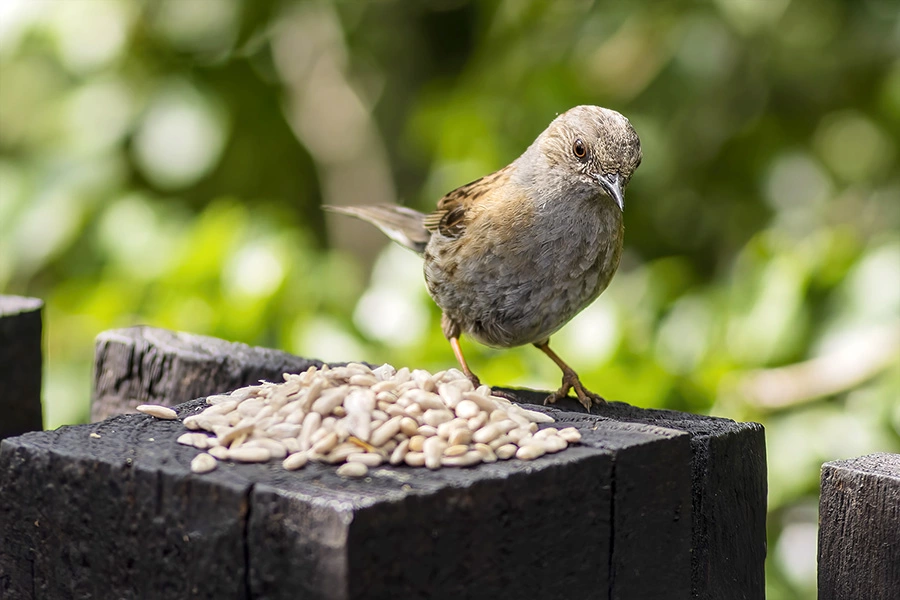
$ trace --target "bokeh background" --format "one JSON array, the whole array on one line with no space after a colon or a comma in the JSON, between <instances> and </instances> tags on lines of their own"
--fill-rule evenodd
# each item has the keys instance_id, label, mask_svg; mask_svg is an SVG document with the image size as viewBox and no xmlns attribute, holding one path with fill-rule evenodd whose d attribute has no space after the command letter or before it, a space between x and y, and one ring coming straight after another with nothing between
<instances>
[{"instance_id":1,"label":"bokeh background","mask_svg":"<svg viewBox=\"0 0 900 600\"><path fill-rule=\"evenodd\" d=\"M643 140L644 160L626 195L626 252L619 272L607 293L554 338L555 348L577 368L588 386L611 399L763 422L767 430L769 470L769 599L814 598L818 475L821 462L877 451L900 451L900 6L895 0L552 1L526 0L389 2L226 0L3 0L0 4L0 292L40 297L46 301L45 425L49 427L87 421L94 336L105 329L144 324L211 335L327 360L357 360L440 369L454 363L422 281L420 260L361 223L322 213L321 204L400 202L427 212L443 193L511 162L558 113L583 102L611 107L629 116ZM474 369L489 383L549 389L559 384L557 368L532 347L498 352L463 341Z\"/></svg>"}]
</instances>

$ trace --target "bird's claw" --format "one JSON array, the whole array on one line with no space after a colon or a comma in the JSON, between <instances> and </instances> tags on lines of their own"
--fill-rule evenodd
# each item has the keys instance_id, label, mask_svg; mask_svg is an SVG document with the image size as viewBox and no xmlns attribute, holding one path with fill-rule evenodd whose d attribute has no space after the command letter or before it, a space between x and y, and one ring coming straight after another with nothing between
<instances>
[{"instance_id":1,"label":"bird's claw","mask_svg":"<svg viewBox=\"0 0 900 600\"><path fill-rule=\"evenodd\" d=\"M555 392L549 395L544 401L544 405L552 404L562 399L568 397L569 390L574 389L579 402L589 414L592 406L606 403L605 399L584 387L577 375L573 370L564 371L562 386Z\"/></svg>"}]
</instances>

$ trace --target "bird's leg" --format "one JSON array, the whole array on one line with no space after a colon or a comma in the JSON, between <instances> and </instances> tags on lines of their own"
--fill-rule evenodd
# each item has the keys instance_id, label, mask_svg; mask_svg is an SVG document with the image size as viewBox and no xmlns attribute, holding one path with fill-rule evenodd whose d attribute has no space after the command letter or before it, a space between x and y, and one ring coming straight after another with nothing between
<instances>
[{"instance_id":1,"label":"bird's leg","mask_svg":"<svg viewBox=\"0 0 900 600\"><path fill-rule=\"evenodd\" d=\"M546 398L544 404L551 404L563 398L567 397L569 390L574 388L579 402L590 412L592 404L605 404L606 402L602 397L588 390L584 387L575 371L562 360L549 346L549 339L533 344L548 356L559 366L563 373L562 386L555 392Z\"/></svg>"},{"instance_id":2,"label":"bird's leg","mask_svg":"<svg viewBox=\"0 0 900 600\"><path fill-rule=\"evenodd\" d=\"M479 379L469 368L462 353L458 337L454 336L449 338L449 342L456 358L461 367L463 372L470 381L471 381L475 388L479 387L481 384Z\"/></svg>"},{"instance_id":3,"label":"bird's leg","mask_svg":"<svg viewBox=\"0 0 900 600\"><path fill-rule=\"evenodd\" d=\"M461 333L460 327L445 314L442 314L441 323L442 331L449 342L457 360L467 378L472 382L475 388L481 385L478 377L469 369L462 352L459 342L459 337Z\"/></svg>"}]
</instances>

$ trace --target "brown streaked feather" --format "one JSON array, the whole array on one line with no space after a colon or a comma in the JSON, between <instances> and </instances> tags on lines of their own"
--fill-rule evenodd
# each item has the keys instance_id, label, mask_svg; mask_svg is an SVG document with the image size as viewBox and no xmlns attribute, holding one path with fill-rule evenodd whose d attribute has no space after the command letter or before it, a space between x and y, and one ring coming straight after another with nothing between
<instances>
[{"instance_id":1,"label":"brown streaked feather","mask_svg":"<svg viewBox=\"0 0 900 600\"><path fill-rule=\"evenodd\" d=\"M503 189L502 185L510 176L512 164L493 173L453 190L439 200L436 210L425 217L423 224L426 229L431 232L437 232L446 237L457 238L463 234L471 218L471 211L473 207L486 200L490 200L492 194L499 189Z\"/></svg>"}]
</instances>

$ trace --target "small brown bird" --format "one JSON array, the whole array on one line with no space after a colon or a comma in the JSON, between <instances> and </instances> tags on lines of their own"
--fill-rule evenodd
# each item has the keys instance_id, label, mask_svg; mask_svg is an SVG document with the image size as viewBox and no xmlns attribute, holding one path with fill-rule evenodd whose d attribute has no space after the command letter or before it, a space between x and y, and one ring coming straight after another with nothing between
<instances>
[{"instance_id":1,"label":"small brown bird","mask_svg":"<svg viewBox=\"0 0 900 600\"><path fill-rule=\"evenodd\" d=\"M623 192L642 158L640 141L629 121L616 111L594 106L578 106L557 117L520 157L506 167L446 194L438 203L436 211L426 215L402 206L325 207L373 223L393 240L423 256L425 279L430 295L442 310L442 328L462 369L477 387L479 382L466 363L459 344L461 332L488 346L507 348L531 343L544 352L563 370L562 386L544 402L548 404L566 396L573 387L580 403L589 411L593 402L605 401L585 388L576 373L549 346L549 337L604 292L619 265L623 241Z\"/></svg>"}]
</instances>

